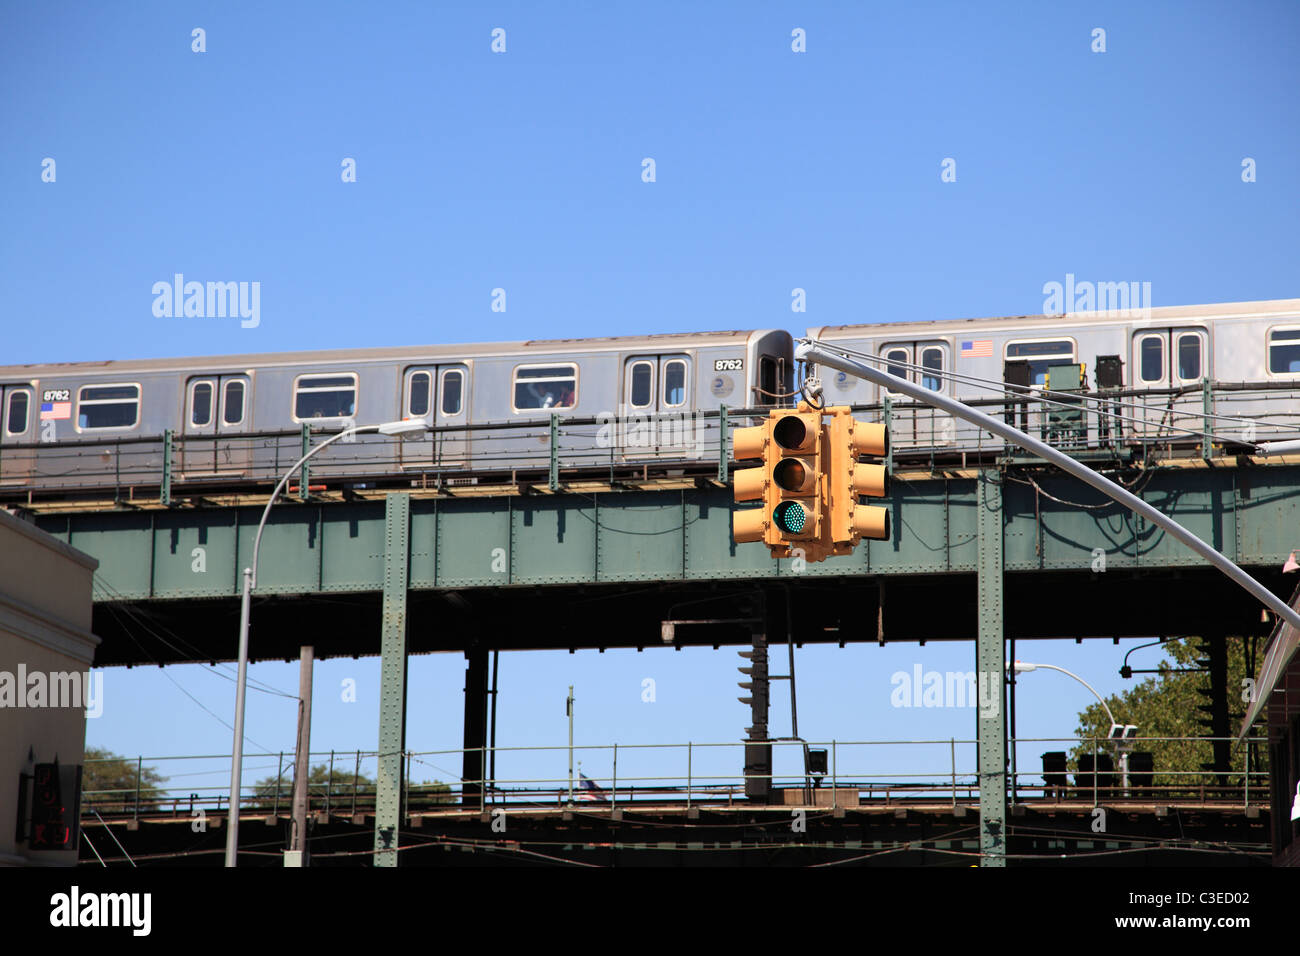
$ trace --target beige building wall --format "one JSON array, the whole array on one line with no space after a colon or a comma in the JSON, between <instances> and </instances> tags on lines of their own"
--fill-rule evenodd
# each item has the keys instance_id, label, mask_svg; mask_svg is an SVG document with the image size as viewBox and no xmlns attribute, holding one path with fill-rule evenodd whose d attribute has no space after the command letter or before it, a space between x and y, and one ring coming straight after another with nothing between
<instances>
[{"instance_id":1,"label":"beige building wall","mask_svg":"<svg viewBox=\"0 0 1300 956\"><path fill-rule=\"evenodd\" d=\"M20 773L30 772L29 750L38 764L58 760L60 765L79 764L83 761L86 719L84 706L58 706L50 674L79 672L78 690L82 692L99 639L91 633L92 581L97 561L22 520L0 510L0 675L7 675L14 700L7 699L0 684L0 865L75 865L78 851L32 851L15 840ZM26 688L17 685L21 665L27 674L42 672L47 677L46 707L16 706L18 694L26 701Z\"/></svg>"}]
</instances>

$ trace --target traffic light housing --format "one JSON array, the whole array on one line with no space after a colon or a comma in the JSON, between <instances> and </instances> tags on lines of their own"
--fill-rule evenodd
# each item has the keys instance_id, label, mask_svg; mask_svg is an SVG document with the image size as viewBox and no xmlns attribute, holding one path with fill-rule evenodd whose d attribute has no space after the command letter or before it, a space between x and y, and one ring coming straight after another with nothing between
<instances>
[{"instance_id":1,"label":"traffic light housing","mask_svg":"<svg viewBox=\"0 0 1300 956\"><path fill-rule=\"evenodd\" d=\"M830 420L826 426L829 455L827 482L830 496L831 539L837 549L845 545L850 552L862 539L887 540L891 537L889 508L859 504L859 497L886 497L889 493L889 477L885 464L860 462L862 456L884 457L888 452L888 430L884 424L856 421L846 406L828 409Z\"/></svg>"},{"instance_id":2,"label":"traffic light housing","mask_svg":"<svg viewBox=\"0 0 1300 956\"><path fill-rule=\"evenodd\" d=\"M738 668L746 679L738 684L748 695L737 699L751 708L750 726L745 728L744 764L745 792L747 797L765 802L771 787L772 759L772 745L769 740L768 717L770 702L770 682L766 636L762 633L753 633L751 647L737 653L747 662Z\"/></svg>"},{"instance_id":3,"label":"traffic light housing","mask_svg":"<svg viewBox=\"0 0 1300 956\"><path fill-rule=\"evenodd\" d=\"M757 508L733 510L733 539L738 543L766 543L774 557L789 557L798 552L807 561L820 561L831 555L850 554L861 539L886 540L890 537L890 514L887 508L860 505L861 496L884 497L890 492L886 466L859 461L864 455L883 456L888 453L888 429L882 424L856 421L846 406L817 410L802 401L796 409L773 410L762 424L734 431L733 454L738 466L733 474L733 492L736 503L762 502ZM757 459L756 467L741 466Z\"/></svg>"},{"instance_id":4,"label":"traffic light housing","mask_svg":"<svg viewBox=\"0 0 1300 956\"><path fill-rule=\"evenodd\" d=\"M819 542L822 536L824 517L824 482L822 452L823 439L822 416L818 411L777 412L771 418L772 453L781 456L773 463L771 480L772 498L771 519L779 542Z\"/></svg>"},{"instance_id":5,"label":"traffic light housing","mask_svg":"<svg viewBox=\"0 0 1300 956\"><path fill-rule=\"evenodd\" d=\"M765 503L758 508L733 510L733 538L738 543L765 541L767 525L767 498L771 467L767 460L771 439L772 420L770 416L761 426L737 428L733 434L733 455L738 465L751 459L761 459L759 467L737 467L733 472L733 494L735 502L747 502L760 500Z\"/></svg>"}]
</instances>

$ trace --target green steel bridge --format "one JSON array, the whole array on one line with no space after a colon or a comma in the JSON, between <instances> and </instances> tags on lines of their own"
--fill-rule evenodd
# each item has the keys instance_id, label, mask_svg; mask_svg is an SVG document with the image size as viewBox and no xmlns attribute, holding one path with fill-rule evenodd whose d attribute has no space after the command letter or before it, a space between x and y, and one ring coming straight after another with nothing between
<instances>
[{"instance_id":1,"label":"green steel bridge","mask_svg":"<svg viewBox=\"0 0 1300 956\"><path fill-rule=\"evenodd\" d=\"M1008 642L1042 638L1264 635L1270 628L1255 600L1179 543L1095 491L998 442L956 452L940 447L895 450L892 462L892 538L816 564L771 558L764 546L732 542L728 435L752 410L724 411L709 420L713 453L701 463L651 459L628 468L594 462L589 449L566 461L564 436L589 433L594 421L553 418L537 469L402 472L379 458L369 481L338 478L322 462L270 513L259 561L251 643L252 659L293 659L306 643L321 657L379 655L383 661L378 747L381 759L375 827L380 849L400 825L407 654L443 651L468 655L465 753L484 745L482 721L469 719L487 699L487 652L526 648L599 648L747 644L762 634L769 643L964 640L974 642L977 670L1004 676ZM106 447L99 458L114 475L101 494L4 490L40 527L97 559L94 631L102 637L99 666L232 660L236 652L241 575L275 470L237 482L189 481L172 473L184 442L168 434L154 448ZM1284 600L1290 590L1280 566L1300 541L1300 457L1259 459L1208 439L1177 450L1167 441L1073 449L1236 562ZM1006 820L1006 716L1000 711L978 724L981 851L995 863ZM279 472L312 440L307 431L247 438L276 449Z\"/></svg>"}]
</instances>

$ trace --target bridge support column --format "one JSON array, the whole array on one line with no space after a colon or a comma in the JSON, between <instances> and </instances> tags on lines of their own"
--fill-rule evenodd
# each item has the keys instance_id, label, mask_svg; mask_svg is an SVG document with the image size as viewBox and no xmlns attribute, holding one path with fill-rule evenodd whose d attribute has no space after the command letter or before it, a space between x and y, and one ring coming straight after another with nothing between
<instances>
[{"instance_id":1,"label":"bridge support column","mask_svg":"<svg viewBox=\"0 0 1300 956\"><path fill-rule=\"evenodd\" d=\"M977 703L977 757L980 794L980 834L981 866L1005 867L1006 847L1006 725L1004 701L1005 661L1003 598L1004 555L1003 550L1003 489L1000 477L995 471L985 470L980 473L977 492L977 549L978 628L976 649Z\"/></svg>"},{"instance_id":2,"label":"bridge support column","mask_svg":"<svg viewBox=\"0 0 1300 956\"><path fill-rule=\"evenodd\" d=\"M393 493L386 496L384 573L383 577L380 708L374 866L393 867L398 865L397 847L404 808L403 781L406 701L407 651L407 596L409 565L410 498L408 494Z\"/></svg>"},{"instance_id":3,"label":"bridge support column","mask_svg":"<svg viewBox=\"0 0 1300 956\"><path fill-rule=\"evenodd\" d=\"M488 666L488 651L484 648L473 648L466 651L466 660L463 737L462 804L469 806L479 804L485 778L484 750L487 740Z\"/></svg>"}]
</instances>

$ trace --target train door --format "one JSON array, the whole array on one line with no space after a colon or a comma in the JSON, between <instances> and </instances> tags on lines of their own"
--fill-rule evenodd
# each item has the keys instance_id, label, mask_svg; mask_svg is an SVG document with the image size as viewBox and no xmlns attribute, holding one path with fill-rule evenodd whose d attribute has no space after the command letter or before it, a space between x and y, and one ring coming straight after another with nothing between
<instances>
[{"instance_id":1,"label":"train door","mask_svg":"<svg viewBox=\"0 0 1300 956\"><path fill-rule=\"evenodd\" d=\"M0 385L0 414L4 415L0 426L0 486L25 485L29 483L34 471L37 450L31 448L20 448L14 446L29 445L38 441L39 407L35 403L32 387L25 385Z\"/></svg>"},{"instance_id":2,"label":"train door","mask_svg":"<svg viewBox=\"0 0 1300 956\"><path fill-rule=\"evenodd\" d=\"M465 364L417 366L406 370L404 381L402 418L422 418L437 428L450 428L454 430L433 433L426 439L417 438L400 442L398 452L404 467L463 466L469 461L470 450L468 433L462 429L469 421L470 390L469 371Z\"/></svg>"},{"instance_id":3,"label":"train door","mask_svg":"<svg viewBox=\"0 0 1300 956\"><path fill-rule=\"evenodd\" d=\"M951 357L948 343L938 340L887 343L879 352L885 360L885 370L891 374L943 394L952 394L951 386L945 375L951 368ZM891 440L895 447L930 447L951 444L955 437L955 424L951 416L923 403L917 403L904 394L881 387L881 399L887 394L894 406L891 424Z\"/></svg>"},{"instance_id":4,"label":"train door","mask_svg":"<svg viewBox=\"0 0 1300 956\"><path fill-rule=\"evenodd\" d=\"M463 430L469 421L470 388L468 367L462 364L438 366L438 401L436 406L434 424L440 428L452 428L456 430L438 433L438 461L440 465L465 466L470 460L470 444L468 431Z\"/></svg>"},{"instance_id":5,"label":"train door","mask_svg":"<svg viewBox=\"0 0 1300 956\"><path fill-rule=\"evenodd\" d=\"M694 453L695 423L689 411L693 397L691 393L690 357L683 353L632 356L625 360L619 434L621 448L626 458L681 458Z\"/></svg>"},{"instance_id":6,"label":"train door","mask_svg":"<svg viewBox=\"0 0 1300 956\"><path fill-rule=\"evenodd\" d=\"M1212 376L1207 330L1201 327L1167 327L1134 331L1132 345L1132 387L1138 389L1171 390L1165 393L1136 398L1135 403L1149 407L1131 409L1127 414L1136 421L1130 423L1130 430L1136 430L1138 437L1154 438L1186 435L1174 428L1201 430L1204 422L1199 416L1203 413L1203 398L1199 387L1203 378Z\"/></svg>"},{"instance_id":7,"label":"train door","mask_svg":"<svg viewBox=\"0 0 1300 956\"><path fill-rule=\"evenodd\" d=\"M242 475L249 471L252 450L246 436L251 430L252 414L251 382L248 375L240 374L209 374L190 378L186 383L184 420L180 457L182 473L187 476Z\"/></svg>"}]
</instances>

